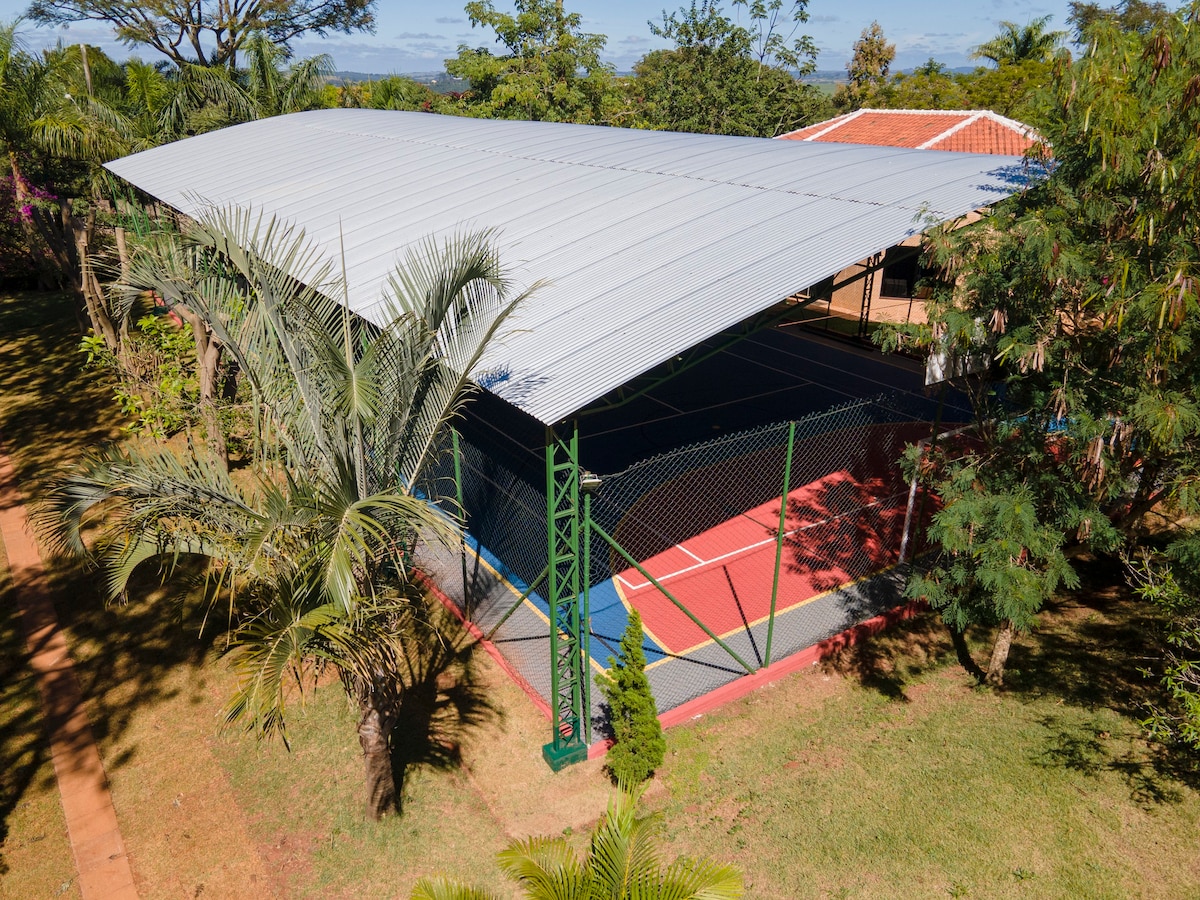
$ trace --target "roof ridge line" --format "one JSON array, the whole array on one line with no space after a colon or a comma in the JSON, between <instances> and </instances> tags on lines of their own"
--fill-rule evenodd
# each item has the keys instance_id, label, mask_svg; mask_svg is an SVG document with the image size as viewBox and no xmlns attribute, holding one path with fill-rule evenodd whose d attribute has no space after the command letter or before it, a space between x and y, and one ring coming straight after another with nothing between
<instances>
[{"instance_id":1,"label":"roof ridge line","mask_svg":"<svg viewBox=\"0 0 1200 900\"><path fill-rule=\"evenodd\" d=\"M985 116L983 111L976 111L951 127L946 129L941 133L919 145L917 149L928 149L978 121Z\"/></svg>"},{"instance_id":2,"label":"roof ridge line","mask_svg":"<svg viewBox=\"0 0 1200 900\"><path fill-rule=\"evenodd\" d=\"M828 127L817 133L801 139L804 142L810 142L815 141L832 131L833 131L861 116L866 110L860 109L853 112L837 117L829 122Z\"/></svg>"},{"instance_id":3,"label":"roof ridge line","mask_svg":"<svg viewBox=\"0 0 1200 900\"><path fill-rule=\"evenodd\" d=\"M424 146L486 153L500 157L549 164L584 167L599 170L687 179L705 184L732 186L774 194L825 200L833 199L844 202L877 207L890 205L882 201L871 200L752 184L740 181L730 181L647 168L635 168L627 166L599 165L595 163L557 160L545 157L499 151L492 148L430 140L419 140L408 137L364 133L306 123L305 127L312 128L336 134L350 134ZM913 148L896 147L892 150L908 150ZM896 208L907 209L911 207L897 205ZM777 139L760 139L772 142Z\"/></svg>"}]
</instances>

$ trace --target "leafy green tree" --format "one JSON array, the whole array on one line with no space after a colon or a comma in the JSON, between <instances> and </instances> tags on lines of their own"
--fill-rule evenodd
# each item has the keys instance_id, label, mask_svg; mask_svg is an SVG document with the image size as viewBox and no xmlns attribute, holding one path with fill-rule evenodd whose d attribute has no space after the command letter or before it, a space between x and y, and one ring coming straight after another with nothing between
<instances>
[{"instance_id":1,"label":"leafy green tree","mask_svg":"<svg viewBox=\"0 0 1200 900\"><path fill-rule=\"evenodd\" d=\"M607 812L592 833L586 856L581 860L564 837L535 837L511 843L498 857L501 869L524 889L522 895L530 900L571 900L575 898L611 898L615 900L734 900L743 896L742 876L735 868L708 860L677 859L665 865L656 846L661 825L658 819L637 817L637 794L623 789L610 803ZM414 888L411 900L493 900L494 894L468 887L445 877L423 878Z\"/></svg>"},{"instance_id":2,"label":"leafy green tree","mask_svg":"<svg viewBox=\"0 0 1200 900\"><path fill-rule=\"evenodd\" d=\"M910 73L897 73L872 96L871 103L878 108L893 109L973 109L969 91L963 79L940 70L931 70L927 66Z\"/></svg>"},{"instance_id":3,"label":"leafy green tree","mask_svg":"<svg viewBox=\"0 0 1200 900\"><path fill-rule=\"evenodd\" d=\"M285 52L293 39L306 33L321 36L334 32L348 33L373 29L373 0L211 0L147 3L142 0L32 0L28 15L38 23L56 25L93 20L112 25L119 40L129 46L147 45L165 56L179 68L188 64L237 70L239 52L255 32L261 32Z\"/></svg>"},{"instance_id":4,"label":"leafy green tree","mask_svg":"<svg viewBox=\"0 0 1200 900\"><path fill-rule=\"evenodd\" d=\"M40 145L56 155L89 163L96 169L103 162L188 136L255 119L324 106L323 85L334 72L331 57L321 55L294 62L261 31L248 35L241 54L247 67L239 71L187 63L169 72L132 58L116 69L117 84L104 92L82 91L78 82L59 97L35 122L35 135ZM91 55L106 63L108 58L93 50Z\"/></svg>"},{"instance_id":5,"label":"leafy green tree","mask_svg":"<svg viewBox=\"0 0 1200 900\"><path fill-rule=\"evenodd\" d=\"M607 704L614 741L606 760L607 767L615 782L632 785L647 780L663 762L666 748L654 698L645 671L644 636L640 616L636 609L630 609L628 626L622 636L618 657L609 659L609 671L598 679Z\"/></svg>"},{"instance_id":6,"label":"leafy green tree","mask_svg":"<svg viewBox=\"0 0 1200 900\"><path fill-rule=\"evenodd\" d=\"M1074 63L1059 60L1046 102L1044 129L1055 163L1012 198L1000 202L978 224L933 236L932 262L942 270L926 326L900 330L908 338L959 357L986 356L989 368L968 380L979 394L979 427L1020 434L1021 440L990 440L987 455L969 462L978 472L971 489L1004 498L1022 484L1031 494L1040 527L1056 529L1060 544L1080 539L1109 550L1119 541L1132 548L1141 540L1138 526L1146 512L1163 505L1180 516L1200 511L1200 217L1200 80L1199 4L1195 3L1144 35L1105 20L1092 28L1093 49ZM940 479L944 517L966 494L952 477ZM1031 555L1048 578L1055 573L1049 549ZM959 549L946 532L937 534L942 549L952 554Z\"/></svg>"},{"instance_id":7,"label":"leafy green tree","mask_svg":"<svg viewBox=\"0 0 1200 900\"><path fill-rule=\"evenodd\" d=\"M961 79L971 109L987 109L1041 128L1049 113L1045 86L1050 83L1054 75L1055 63L1033 59L1029 59L993 68L981 68Z\"/></svg>"},{"instance_id":8,"label":"leafy green tree","mask_svg":"<svg viewBox=\"0 0 1200 900\"><path fill-rule=\"evenodd\" d=\"M1051 518L1062 511L1044 500L1040 506L1027 468L1017 469L991 465L983 450L957 458L945 458L937 466L929 459L915 458L941 501L927 535L939 553L934 562L917 570L907 585L908 596L926 601L939 612L954 637L960 661L978 680L1002 686L1005 668L1014 636L1028 632L1036 622L1036 615L1060 587L1076 588L1079 579L1063 553L1063 524ZM979 625L998 628L986 671L971 660L962 636L969 627ZM1026 444L1020 429L1013 433L989 436L997 443L990 449L993 456L1013 455L1012 444Z\"/></svg>"},{"instance_id":9,"label":"leafy green tree","mask_svg":"<svg viewBox=\"0 0 1200 900\"><path fill-rule=\"evenodd\" d=\"M366 108L439 112L454 112L452 100L425 85L408 78L393 75L363 85L364 91L360 104Z\"/></svg>"},{"instance_id":10,"label":"leafy green tree","mask_svg":"<svg viewBox=\"0 0 1200 900\"><path fill-rule=\"evenodd\" d=\"M471 389L470 377L484 348L517 302L486 234L467 235L408 258L389 281L387 327L376 328L351 315L339 301L343 291L329 266L298 235L244 211L210 213L188 227L182 240L163 237L134 254L130 289L155 291L174 307L190 309L218 338L253 395L259 439L250 462L254 479L234 481L220 464L191 447L181 456L166 448L100 452L85 459L53 489L43 513L43 527L71 552L86 553L81 535L94 523L98 534L94 555L106 572L110 598L121 596L138 566L156 560L169 572L173 559L191 555L208 563L210 604L227 597L233 660L241 682L227 713L259 736L285 735L288 684L303 683L319 665L334 667L359 711L358 733L364 756L369 814L377 818L395 805L396 792L389 750L405 690L404 658L420 616L409 601L410 552L418 539L448 538L452 525L432 504L437 493L418 494L421 475L439 451L442 433Z\"/></svg>"},{"instance_id":11,"label":"leafy green tree","mask_svg":"<svg viewBox=\"0 0 1200 900\"><path fill-rule=\"evenodd\" d=\"M852 57L847 66L848 82L835 92L834 102L839 110L850 111L870 105L886 81L890 66L895 56L895 45L888 42L878 21L873 21L868 28L864 28L858 41L854 44Z\"/></svg>"},{"instance_id":12,"label":"leafy green tree","mask_svg":"<svg viewBox=\"0 0 1200 900\"><path fill-rule=\"evenodd\" d=\"M187 64L170 74L134 58L123 64L125 85L122 95L107 97L67 91L34 123L38 142L56 156L89 164L94 175L100 176L99 165L112 159L185 137L256 118L256 98L226 70Z\"/></svg>"},{"instance_id":13,"label":"leafy green tree","mask_svg":"<svg viewBox=\"0 0 1200 900\"><path fill-rule=\"evenodd\" d=\"M1158 674L1166 695L1165 700L1154 705L1145 723L1152 736L1164 742L1178 743L1200 752L1200 533L1193 530L1179 534L1161 553L1149 548L1142 548L1137 558L1128 561L1131 578L1139 596L1157 606L1167 621L1163 636L1163 656Z\"/></svg>"},{"instance_id":14,"label":"leafy green tree","mask_svg":"<svg viewBox=\"0 0 1200 900\"><path fill-rule=\"evenodd\" d=\"M1053 16L1046 15L1035 19L1023 27L1011 21L1000 21L1001 31L996 37L974 48L971 52L972 58L987 59L1000 67L1029 60L1047 62L1052 59L1068 34L1064 31L1048 31L1047 27Z\"/></svg>"},{"instance_id":15,"label":"leafy green tree","mask_svg":"<svg viewBox=\"0 0 1200 900\"><path fill-rule=\"evenodd\" d=\"M473 0L465 7L472 26L490 29L506 51L497 55L486 47L472 48L460 44L458 57L446 60L446 72L469 82L472 89L464 99L467 113L485 117L572 122L588 124L606 122L609 106L616 104L617 94L611 67L600 59L607 38L581 31L582 16L566 12L560 0L515 0L515 15L498 11L490 0Z\"/></svg>"},{"instance_id":16,"label":"leafy green tree","mask_svg":"<svg viewBox=\"0 0 1200 900\"><path fill-rule=\"evenodd\" d=\"M35 146L34 123L64 90L65 76L61 68L34 57L25 51L18 33L21 19L0 24L0 145L11 173L18 208L30 202L30 182L23 168L23 159Z\"/></svg>"},{"instance_id":17,"label":"leafy green tree","mask_svg":"<svg viewBox=\"0 0 1200 900\"><path fill-rule=\"evenodd\" d=\"M771 137L824 117L830 108L821 93L799 79L815 67L815 48L808 36L796 34L807 18L806 0L786 5L780 0L769 2L733 2L734 11L746 11L748 24L739 24L725 14L718 0L701 0L670 14L664 12L661 24L649 23L653 34L674 42L674 48L651 52L634 66L634 77L626 86L637 126L689 132Z\"/></svg>"},{"instance_id":18,"label":"leafy green tree","mask_svg":"<svg viewBox=\"0 0 1200 900\"><path fill-rule=\"evenodd\" d=\"M1076 43L1087 44L1087 33L1093 25L1101 21L1111 22L1121 29L1135 31L1145 34L1154 27L1164 24L1172 15L1172 11L1164 2L1146 2L1142 0L1122 0L1111 7L1103 7L1099 3L1074 0L1068 4L1070 10L1067 21L1075 28Z\"/></svg>"}]
</instances>

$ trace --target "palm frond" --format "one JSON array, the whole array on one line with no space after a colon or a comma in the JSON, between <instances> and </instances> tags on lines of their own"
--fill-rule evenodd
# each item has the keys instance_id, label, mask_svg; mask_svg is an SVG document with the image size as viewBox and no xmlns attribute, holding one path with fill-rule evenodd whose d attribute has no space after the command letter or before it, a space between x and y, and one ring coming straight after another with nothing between
<instances>
[{"instance_id":1,"label":"palm frond","mask_svg":"<svg viewBox=\"0 0 1200 900\"><path fill-rule=\"evenodd\" d=\"M134 557L143 557L147 545L156 546L159 553L225 556L231 545L230 537L261 518L252 505L239 491L221 467L208 460L193 456L182 459L165 449L137 452L113 448L88 455L48 489L33 518L38 532L52 549L79 555L87 553L81 532L92 511L101 506L105 524L101 555L127 575Z\"/></svg>"},{"instance_id":2,"label":"palm frond","mask_svg":"<svg viewBox=\"0 0 1200 900\"><path fill-rule=\"evenodd\" d=\"M590 900L590 877L587 868L576 856L565 840L559 837L532 837L512 843L497 855L497 862L504 873L521 884L529 900Z\"/></svg>"},{"instance_id":3,"label":"palm frond","mask_svg":"<svg viewBox=\"0 0 1200 900\"><path fill-rule=\"evenodd\" d=\"M342 622L342 613L331 604L310 606L312 594L301 583L284 579L277 585L271 605L236 631L230 650L234 669L239 679L239 687L225 708L225 722L231 724L241 721L245 728L261 739L277 735L287 743L286 726L286 692L289 676L301 681L306 662L322 627Z\"/></svg>"},{"instance_id":4,"label":"palm frond","mask_svg":"<svg viewBox=\"0 0 1200 900\"><path fill-rule=\"evenodd\" d=\"M429 242L409 253L389 280L389 291L385 301L395 339L390 345L386 370L405 374L407 380L395 385L397 392L396 412L399 420L391 425L390 432L401 438L394 452L398 471L405 483L412 484L429 462L444 429L458 411L472 387L470 380L487 347L519 304L541 286L539 282L514 297L510 296L511 284L499 264L490 230L459 234L440 246Z\"/></svg>"},{"instance_id":5,"label":"palm frond","mask_svg":"<svg viewBox=\"0 0 1200 900\"><path fill-rule=\"evenodd\" d=\"M710 860L693 861L679 858L667 868L653 897L657 900L739 900L744 894L744 884L742 874L737 868ZM631 894L631 900L638 900L637 895Z\"/></svg>"},{"instance_id":6,"label":"palm frond","mask_svg":"<svg viewBox=\"0 0 1200 900\"><path fill-rule=\"evenodd\" d=\"M359 497L353 471L344 459L333 476L312 483L306 496L292 498L295 505L309 505L326 528L321 540L312 542L296 564L324 569L321 580L327 598L350 615L364 588L364 574L377 571L382 559L391 559L399 570L403 567L403 556L412 535L418 533L448 538L452 531L450 524L425 501L401 492L389 492Z\"/></svg>"},{"instance_id":7,"label":"palm frond","mask_svg":"<svg viewBox=\"0 0 1200 900\"><path fill-rule=\"evenodd\" d=\"M461 884L443 875L423 877L415 884L410 896L411 900L498 900L498 895L474 887Z\"/></svg>"},{"instance_id":8,"label":"palm frond","mask_svg":"<svg viewBox=\"0 0 1200 900\"><path fill-rule=\"evenodd\" d=\"M590 844L589 863L598 881L616 896L632 895L645 890L646 886L658 882L661 862L656 843L658 821L652 817L638 818L636 809L638 796L636 791L622 789L611 799L606 814L593 833Z\"/></svg>"},{"instance_id":9,"label":"palm frond","mask_svg":"<svg viewBox=\"0 0 1200 900\"><path fill-rule=\"evenodd\" d=\"M33 135L38 144L53 155L87 161L104 162L129 153L134 148L136 129L133 123L119 111L92 98L75 98L67 95L31 123Z\"/></svg>"}]
</instances>

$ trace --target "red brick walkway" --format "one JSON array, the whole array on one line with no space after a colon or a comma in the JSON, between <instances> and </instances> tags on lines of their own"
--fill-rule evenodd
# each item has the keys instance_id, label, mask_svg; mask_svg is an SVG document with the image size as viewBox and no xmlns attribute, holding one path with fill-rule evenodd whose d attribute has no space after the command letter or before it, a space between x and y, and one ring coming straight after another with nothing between
<instances>
[{"instance_id":1,"label":"red brick walkway","mask_svg":"<svg viewBox=\"0 0 1200 900\"><path fill-rule=\"evenodd\" d=\"M33 671L38 679L44 707L44 720L83 900L137 900L136 891L104 771L62 630L59 626L38 549L30 533L24 504L16 485L10 460L0 447L0 540L4 543Z\"/></svg>"}]
</instances>

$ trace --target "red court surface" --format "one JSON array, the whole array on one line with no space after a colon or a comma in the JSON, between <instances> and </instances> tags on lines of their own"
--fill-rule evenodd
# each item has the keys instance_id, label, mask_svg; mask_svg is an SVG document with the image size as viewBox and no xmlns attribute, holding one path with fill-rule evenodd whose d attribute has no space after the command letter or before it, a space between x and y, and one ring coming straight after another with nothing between
<instances>
[{"instance_id":1,"label":"red court surface","mask_svg":"<svg viewBox=\"0 0 1200 900\"><path fill-rule=\"evenodd\" d=\"M860 481L844 469L792 491L788 496L776 607L777 614L896 563L908 495L892 480ZM780 515L780 499L774 499L721 523L642 562L645 569L714 633L721 636L768 618L770 611ZM646 632L666 651L680 655L712 639L637 569L628 568L614 578L620 594L640 612Z\"/></svg>"}]
</instances>

